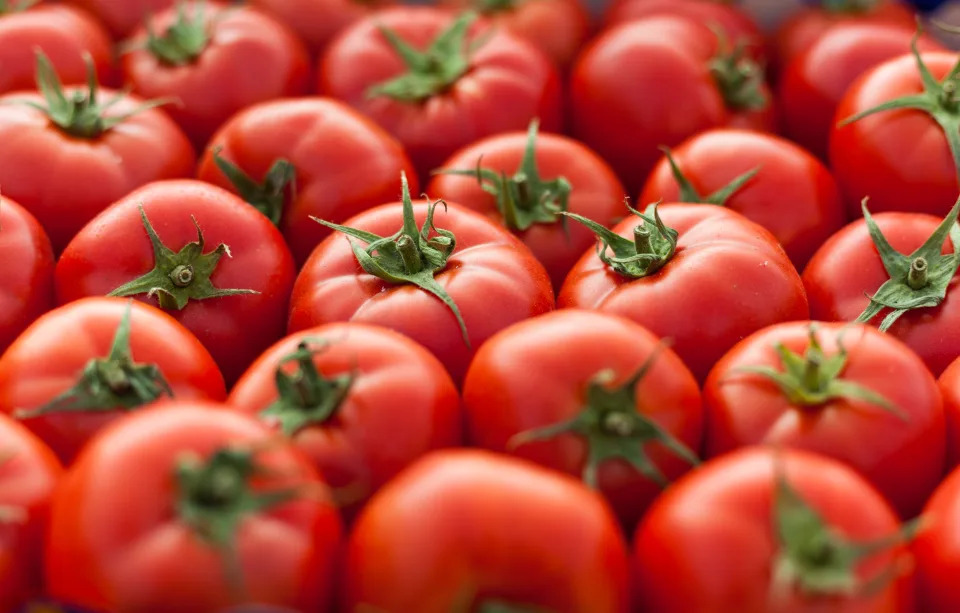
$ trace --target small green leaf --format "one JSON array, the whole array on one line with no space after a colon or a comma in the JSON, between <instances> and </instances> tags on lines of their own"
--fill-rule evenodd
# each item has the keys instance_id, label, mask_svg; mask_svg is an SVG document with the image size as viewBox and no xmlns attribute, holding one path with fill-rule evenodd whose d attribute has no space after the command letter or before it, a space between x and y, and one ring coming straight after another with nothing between
<instances>
[{"instance_id":1,"label":"small green leaf","mask_svg":"<svg viewBox=\"0 0 960 613\"><path fill-rule=\"evenodd\" d=\"M161 35L157 35L149 18L146 22L147 38L146 49L164 64L171 66L181 66L193 63L200 56L210 43L211 37L209 25L205 15L205 2L199 2L194 5L194 10L192 16L187 14L185 1L180 0L178 4L176 21Z\"/></svg>"},{"instance_id":2,"label":"small green leaf","mask_svg":"<svg viewBox=\"0 0 960 613\"><path fill-rule=\"evenodd\" d=\"M292 163L284 158L277 158L273 163L260 183L256 182L238 166L219 155L223 147L218 147L212 151L214 162L223 175L228 179L243 199L266 216L275 226L279 226L286 204L286 190L288 186L293 188L296 176L296 170Z\"/></svg>"}]
</instances>

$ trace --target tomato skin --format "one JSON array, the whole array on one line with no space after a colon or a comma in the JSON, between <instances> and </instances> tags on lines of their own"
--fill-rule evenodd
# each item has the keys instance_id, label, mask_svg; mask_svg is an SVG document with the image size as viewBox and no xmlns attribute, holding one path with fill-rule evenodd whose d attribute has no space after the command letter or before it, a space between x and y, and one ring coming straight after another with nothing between
<instances>
[{"instance_id":1,"label":"tomato skin","mask_svg":"<svg viewBox=\"0 0 960 613\"><path fill-rule=\"evenodd\" d=\"M828 240L814 256L802 275L810 303L811 317L816 320L849 322L854 320L868 307L869 299L889 277L870 237L864 220L860 219L848 225ZM916 309L906 312L886 332L903 342L921 357L933 375L938 376L960 353L960 300L953 294L958 280L956 276L948 287L945 300L937 307ZM941 222L937 217L913 213L881 213L871 215L893 248L902 253L911 253L923 244ZM885 310L869 323L877 326L886 314ZM953 246L948 237L942 252L949 253Z\"/></svg>"},{"instance_id":2,"label":"tomato skin","mask_svg":"<svg viewBox=\"0 0 960 613\"><path fill-rule=\"evenodd\" d=\"M175 4L175 0L124 0L120 2L113 0L68 0L68 1L85 9L96 16L105 24L116 39L122 38L143 23L144 18L163 10Z\"/></svg>"},{"instance_id":3,"label":"tomato skin","mask_svg":"<svg viewBox=\"0 0 960 613\"><path fill-rule=\"evenodd\" d=\"M248 4L271 15L291 28L308 47L311 52L321 51L338 33L353 23L374 13L384 7L394 5L396 0L251 0Z\"/></svg>"},{"instance_id":4,"label":"tomato skin","mask_svg":"<svg viewBox=\"0 0 960 613\"><path fill-rule=\"evenodd\" d=\"M209 44L194 62L183 66L167 65L142 46L147 38L146 28L141 27L131 37L131 43L141 45L123 57L122 64L124 76L137 93L147 98L176 97L182 104L168 106L166 110L199 149L231 115L253 104L276 98L297 96L305 93L308 81L309 59L306 49L289 28L263 12L247 7L233 7L217 3L203 3L203 14L211 30ZM152 17L156 32L163 32L177 20L178 7L174 6ZM185 2L187 12L198 10L200 3Z\"/></svg>"},{"instance_id":5,"label":"tomato skin","mask_svg":"<svg viewBox=\"0 0 960 613\"><path fill-rule=\"evenodd\" d=\"M540 134L536 141L536 161L541 178L548 180L562 176L570 182L573 188L570 194L568 210L609 226L622 217L625 192L615 173L596 153L573 139L554 134ZM570 269L579 258L594 242L594 236L585 227L568 220L566 232L562 223L548 224L535 224L526 230L515 233L529 248L550 274L554 288L559 288ZM512 176L520 166L527 143L527 134L518 132L489 137L459 150L441 166L447 169L474 169L481 160L482 166ZM484 215L496 223L505 225L503 217L497 209L496 198L482 189L474 177L436 175L427 187L427 193L434 197L449 199Z\"/></svg>"},{"instance_id":6,"label":"tomato skin","mask_svg":"<svg viewBox=\"0 0 960 613\"><path fill-rule=\"evenodd\" d=\"M176 515L177 488L173 473L182 454L191 452L203 458L226 446L251 446L258 450L255 460L267 470L270 478L252 482L253 491L309 487L315 492L245 518L236 536L246 600L310 611L327 611L334 558L341 532L340 520L310 462L290 445L279 442L256 421L210 402L173 402L131 415L106 429L93 440L64 479L53 500L49 543L46 553L46 577L51 597L86 608L124 613L159 613L173 609L187 613L216 611L237 603L224 573L223 558L217 550L201 541Z\"/></svg>"},{"instance_id":7,"label":"tomato skin","mask_svg":"<svg viewBox=\"0 0 960 613\"><path fill-rule=\"evenodd\" d=\"M348 542L342 611L352 611L362 603L379 610L448 613L491 598L567 613L624 613L628 612L627 551L613 515L600 497L572 479L540 467L486 451L452 450L432 453L402 473L378 493L362 513ZM424 501L429 501L429 512L425 512Z\"/></svg>"},{"instance_id":8,"label":"tomato skin","mask_svg":"<svg viewBox=\"0 0 960 613\"><path fill-rule=\"evenodd\" d=\"M373 493L414 460L434 449L458 446L461 442L460 404L457 390L443 366L432 354L403 335L384 328L355 323L335 323L301 331L278 342L265 352L244 374L233 388L227 402L238 410L255 417L277 399L274 372L281 359L294 352L303 339L323 339L331 344L314 355L314 364L324 377L356 373L348 395L329 422L308 427L293 436L294 443L308 456L335 492L358 490L362 492L346 511L353 515Z\"/></svg>"},{"instance_id":9,"label":"tomato skin","mask_svg":"<svg viewBox=\"0 0 960 613\"><path fill-rule=\"evenodd\" d=\"M943 397L946 425L946 468L948 473L960 464L960 359L957 359L948 366L939 377L938 382Z\"/></svg>"},{"instance_id":10,"label":"tomato skin","mask_svg":"<svg viewBox=\"0 0 960 613\"><path fill-rule=\"evenodd\" d=\"M957 545L960 536L957 532L957 518L960 508L960 471L953 469L930 498L923 511L924 529L919 532L912 548L917 567L919 599L924 613L950 613L960 607L960 595L956 583L956 574L960 566L960 550Z\"/></svg>"},{"instance_id":11,"label":"tomato skin","mask_svg":"<svg viewBox=\"0 0 960 613\"><path fill-rule=\"evenodd\" d=\"M4 263L0 270L0 356L20 333L38 317L53 307L53 283L54 261L49 239L35 218L12 200L0 196L0 262Z\"/></svg>"},{"instance_id":12,"label":"tomato skin","mask_svg":"<svg viewBox=\"0 0 960 613\"><path fill-rule=\"evenodd\" d=\"M660 342L658 338L631 320L598 312L564 309L513 325L495 335L478 350L465 379L463 398L471 444L494 451L512 454L580 478L586 459L587 447L580 435L569 433L545 442L532 442L512 449L509 440L519 433L570 420L583 410L587 386L601 371L610 370L615 373L615 386L631 378L650 357ZM696 454L700 447L703 425L701 398L696 380L674 352L664 348L636 389L636 409L662 427ZM598 479L599 487L624 525L632 529L662 488L624 462L609 461L599 466ZM688 471L692 466L661 445L652 443L643 447L670 481Z\"/></svg>"},{"instance_id":13,"label":"tomato skin","mask_svg":"<svg viewBox=\"0 0 960 613\"><path fill-rule=\"evenodd\" d=\"M423 50L456 19L453 11L429 7L399 7L385 9L348 27L328 47L321 59L318 71L318 92L344 101L371 118L401 141L423 178L457 150L484 137L506 131L525 129L531 118L539 117L543 131L559 131L562 122L560 80L556 67L533 45L503 29L489 29L489 22L478 20L470 29L470 41L479 36L490 36L471 56L469 71L444 93L433 97L422 103L405 103L385 96L367 97L367 88L403 74L407 68L380 32L381 26L390 29L415 49Z\"/></svg>"},{"instance_id":14,"label":"tomato skin","mask_svg":"<svg viewBox=\"0 0 960 613\"><path fill-rule=\"evenodd\" d=\"M912 572L896 577L870 597L841 597L813 600L794 590L786 593L784 600L778 602L770 584L776 549L771 518L775 480L774 465L775 451L763 448L747 448L710 461L672 486L654 504L635 534L633 562L637 592L642 594L645 613L704 611L715 613L811 613L818 610L834 613L914 613L915 609ZM796 450L778 452L790 485L836 532L857 543L894 535L898 529L898 519L886 501L856 472L833 459ZM871 556L857 570L862 581L874 577L905 551L903 545Z\"/></svg>"},{"instance_id":15,"label":"tomato skin","mask_svg":"<svg viewBox=\"0 0 960 613\"><path fill-rule=\"evenodd\" d=\"M679 232L678 248L672 260L654 274L637 280L623 277L604 264L593 250L585 253L569 274L558 296L558 307L592 309L624 316L642 325L658 336L673 339L672 347L699 381L704 381L709 370L726 351L745 336L770 324L808 318L807 300L799 276L782 249L769 232L739 214L720 207L695 204L667 204L658 208L662 221ZM628 238L640 221L638 217L632 216L612 228L615 233Z\"/></svg>"},{"instance_id":16,"label":"tomato skin","mask_svg":"<svg viewBox=\"0 0 960 613\"><path fill-rule=\"evenodd\" d=\"M281 223L281 230L298 264L302 265L316 245L332 231L312 221L311 216L338 223L373 206L392 200L400 193L400 173L406 171L412 193L419 193L419 186L413 166L400 143L371 120L342 103L325 97L267 102L247 108L228 120L212 138L199 164L197 178L235 192L235 188L214 163L213 150L222 146L221 156L237 165L256 181L260 181L277 158L288 159L297 169L294 201L287 203Z\"/></svg>"},{"instance_id":17,"label":"tomato skin","mask_svg":"<svg viewBox=\"0 0 960 613\"><path fill-rule=\"evenodd\" d=\"M117 329L129 307L131 311L130 345L134 362L158 365L176 399L223 401L226 396L223 378L211 356L195 336L163 311L140 303L118 298L92 297L71 302L41 317L26 330L0 359L0 411L10 415L19 409L32 409L42 406L76 383L84 367L91 359L107 357ZM36 435L51 447L65 465L69 465L92 436L109 423L116 421L125 411L118 410L105 412L58 413L26 419L22 422Z\"/></svg>"},{"instance_id":18,"label":"tomato skin","mask_svg":"<svg viewBox=\"0 0 960 613\"><path fill-rule=\"evenodd\" d=\"M22 425L4 416L0 416L0 451L7 457L0 467L0 506L18 508L27 512L26 523L0 523L0 611L6 613L15 611L30 598L40 595L42 588L42 554L51 497L63 471L54 454Z\"/></svg>"},{"instance_id":19,"label":"tomato skin","mask_svg":"<svg viewBox=\"0 0 960 613\"><path fill-rule=\"evenodd\" d=\"M225 190L194 180L154 182L127 195L97 217L74 238L57 263L55 278L57 300L61 305L85 296L102 296L154 269L154 252L140 216L140 205L163 243L174 251L198 239L194 218L204 233L206 254L222 243L230 247L231 257L222 256L211 278L214 287L248 289L260 292L190 301L183 310L167 312L197 336L217 362L229 386L264 349L282 336L288 300L295 275L293 260L278 230L258 211ZM157 299L140 293L135 299L157 306Z\"/></svg>"},{"instance_id":20,"label":"tomato skin","mask_svg":"<svg viewBox=\"0 0 960 613\"><path fill-rule=\"evenodd\" d=\"M845 220L843 201L836 183L829 171L823 164L800 147L777 136L742 130L718 129L702 133L688 140L671 152L681 170L703 197L724 187L737 177L753 169L758 169L758 174L727 200L725 206L770 230L782 245L796 267L801 269L821 244L841 227ZM637 202L643 205L662 199L667 202L676 201L681 195L667 160L664 156L651 173Z\"/></svg>"}]
</instances>

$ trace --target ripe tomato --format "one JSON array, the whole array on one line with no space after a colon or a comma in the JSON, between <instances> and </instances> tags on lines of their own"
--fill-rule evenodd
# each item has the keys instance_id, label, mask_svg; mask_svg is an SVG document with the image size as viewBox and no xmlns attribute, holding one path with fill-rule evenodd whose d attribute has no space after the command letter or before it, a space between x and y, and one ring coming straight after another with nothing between
<instances>
[{"instance_id":1,"label":"ripe tomato","mask_svg":"<svg viewBox=\"0 0 960 613\"><path fill-rule=\"evenodd\" d=\"M63 89L46 56L37 57L37 84L44 94L21 92L0 96L0 184L4 195L15 200L34 215L49 235L55 252L60 252L74 235L99 212L134 189L150 181L187 176L192 173L195 155L187 139L168 116L136 97L95 87Z\"/></svg>"},{"instance_id":2,"label":"ripe tomato","mask_svg":"<svg viewBox=\"0 0 960 613\"><path fill-rule=\"evenodd\" d=\"M18 611L28 598L40 595L42 586L42 553L51 497L62 472L62 468L53 453L23 426L4 416L0 416L0 611L9 612Z\"/></svg>"},{"instance_id":3,"label":"ripe tomato","mask_svg":"<svg viewBox=\"0 0 960 613\"><path fill-rule=\"evenodd\" d=\"M705 447L708 458L720 455L737 448L757 444L771 444L804 449L840 460L858 471L880 491L905 519L915 516L938 483L944 468L945 431L943 401L935 381L922 361L901 342L868 326L793 322L769 327L741 341L716 364L703 389L709 427Z\"/></svg>"},{"instance_id":4,"label":"ripe tomato","mask_svg":"<svg viewBox=\"0 0 960 613\"><path fill-rule=\"evenodd\" d=\"M318 70L318 91L342 100L360 110L397 137L406 148L422 177L435 168L458 149L486 136L525 127L532 118L539 117L545 130L556 131L561 127L561 100L559 74L547 57L529 43L504 29L491 29L487 21L474 21L469 13L457 18L453 12L431 7L401 7L383 10L350 26L329 45Z\"/></svg>"},{"instance_id":5,"label":"ripe tomato","mask_svg":"<svg viewBox=\"0 0 960 613\"><path fill-rule=\"evenodd\" d=\"M673 348L700 382L719 358L739 340L766 325L809 317L807 301L800 278L787 256L769 232L739 214L720 207L671 203L644 215L634 214L609 230L594 226L601 237L599 250L587 252L573 268L558 295L558 306L593 309L624 316L642 325L658 336L672 338Z\"/></svg>"},{"instance_id":6,"label":"ripe tomato","mask_svg":"<svg viewBox=\"0 0 960 613\"><path fill-rule=\"evenodd\" d=\"M960 608L960 593L956 581L956 574L960 568L960 536L958 532L956 519L960 510L960 470L954 469L939 486L927 503L922 514L924 525L913 546L917 569L919 599L924 613L952 613Z\"/></svg>"},{"instance_id":7,"label":"ripe tomato","mask_svg":"<svg viewBox=\"0 0 960 613\"><path fill-rule=\"evenodd\" d=\"M310 220L311 216L341 222L375 205L395 199L400 190L399 174L403 171L411 174L412 190L416 193L419 189L411 162L398 141L372 121L344 104L329 99L308 98L267 102L245 109L230 119L212 138L199 166L197 177L238 193L279 225L298 264L302 264L313 249L330 231ZM220 167L224 162L240 171L230 170L235 182Z\"/></svg>"},{"instance_id":8,"label":"ripe tomato","mask_svg":"<svg viewBox=\"0 0 960 613\"><path fill-rule=\"evenodd\" d=\"M698 384L678 356L644 328L626 319L598 312L566 309L515 324L493 336L475 355L464 384L464 400L471 443L491 450L510 453L577 476L606 495L623 524L632 529L662 488L696 464L704 424Z\"/></svg>"},{"instance_id":9,"label":"ripe tomato","mask_svg":"<svg viewBox=\"0 0 960 613\"><path fill-rule=\"evenodd\" d=\"M279 440L253 419L221 408L220 404L184 401L156 407L124 418L97 436L66 475L54 498L46 557L46 579L51 597L87 608L122 613L157 613L174 610L184 613L207 613L246 601L287 606L302 611L328 611L334 559L340 540L341 525L324 485L311 465L292 445Z\"/></svg>"},{"instance_id":10,"label":"ripe tomato","mask_svg":"<svg viewBox=\"0 0 960 613\"><path fill-rule=\"evenodd\" d=\"M774 126L771 96L758 65L744 55L742 47L732 50L707 27L692 20L674 16L661 16L629 22L607 30L586 47L574 65L571 80L572 134L606 158L632 193L638 190L659 157L658 146L675 146L690 136L711 128L727 126L769 130Z\"/></svg>"},{"instance_id":11,"label":"ripe tomato","mask_svg":"<svg viewBox=\"0 0 960 613\"><path fill-rule=\"evenodd\" d=\"M65 464L69 465L93 434L125 413L165 398L224 400L226 393L222 376L209 353L189 331L160 310L130 300L96 297L72 302L45 315L32 324L0 359L0 411L22 420L27 427L53 449Z\"/></svg>"},{"instance_id":12,"label":"ripe tomato","mask_svg":"<svg viewBox=\"0 0 960 613\"><path fill-rule=\"evenodd\" d=\"M588 230L557 215L558 211L570 211L599 221L604 225L612 225L622 214L623 187L610 167L595 153L575 140L558 135L537 135L537 124L534 120L526 134L512 133L489 137L460 150L443 165L444 172L435 176L427 188L427 193L459 203L512 230L530 249L547 270L555 288L559 288L573 264L593 243L593 236Z\"/></svg>"},{"instance_id":13,"label":"ripe tomato","mask_svg":"<svg viewBox=\"0 0 960 613\"><path fill-rule=\"evenodd\" d=\"M351 24L377 11L383 7L395 4L397 0L249 0L250 5L270 14L290 27L309 48L313 52L322 51L334 36Z\"/></svg>"},{"instance_id":14,"label":"ripe tomato","mask_svg":"<svg viewBox=\"0 0 960 613\"><path fill-rule=\"evenodd\" d=\"M633 559L637 589L647 613L707 611L711 613L915 613L913 579L905 544L917 527L911 524L898 531L897 517L887 503L857 472L834 460L806 452L751 448L714 459L678 482L656 501L635 535Z\"/></svg>"},{"instance_id":15,"label":"ripe tomato","mask_svg":"<svg viewBox=\"0 0 960 613\"><path fill-rule=\"evenodd\" d=\"M940 376L938 382L943 396L944 410L946 421L946 467L948 472L957 467L960 462L960 357L949 365Z\"/></svg>"},{"instance_id":16,"label":"ripe tomato","mask_svg":"<svg viewBox=\"0 0 960 613\"><path fill-rule=\"evenodd\" d=\"M135 49L123 56L122 65L125 78L137 93L147 97L174 97L181 103L167 108L168 112L199 148L231 115L252 104L276 98L305 94L308 80L309 59L305 48L289 28L266 14L248 7L233 7L218 3L182 2L152 17L149 30L141 26L128 41Z\"/></svg>"},{"instance_id":17,"label":"ripe tomato","mask_svg":"<svg viewBox=\"0 0 960 613\"><path fill-rule=\"evenodd\" d=\"M486 451L455 450L433 453L406 470L377 494L360 516L348 542L342 610L441 613L453 611L562 611L572 613L626 613L629 609L626 547L612 513L602 499L574 480L543 468Z\"/></svg>"},{"instance_id":18,"label":"ripe tomato","mask_svg":"<svg viewBox=\"0 0 960 613\"><path fill-rule=\"evenodd\" d=\"M274 426L289 436L309 456L350 516L379 488L410 463L432 449L459 445L462 440L458 391L441 363L429 352L406 337L388 329L356 323L336 323L300 331L275 344L252 365L233 388L227 403Z\"/></svg>"},{"instance_id":19,"label":"ripe tomato","mask_svg":"<svg viewBox=\"0 0 960 613\"><path fill-rule=\"evenodd\" d=\"M176 0L67 0L78 5L95 15L107 26L115 38L123 38L134 29L143 24L146 18L175 4Z\"/></svg>"},{"instance_id":20,"label":"ripe tomato","mask_svg":"<svg viewBox=\"0 0 960 613\"><path fill-rule=\"evenodd\" d=\"M766 228L777 238L797 268L801 269L821 244L842 226L845 219L843 202L837 185L829 171L821 162L793 143L773 135L742 130L716 129L693 137L671 152L677 170L667 157L662 158L649 177L638 200L643 203L659 200L722 204ZM678 174L686 179L688 186L678 180Z\"/></svg>"},{"instance_id":21,"label":"ripe tomato","mask_svg":"<svg viewBox=\"0 0 960 613\"><path fill-rule=\"evenodd\" d=\"M54 263L50 242L39 223L24 209L11 200L0 196L0 262L4 262L0 269L0 355L28 325L53 306L53 279Z\"/></svg>"},{"instance_id":22,"label":"ripe tomato","mask_svg":"<svg viewBox=\"0 0 960 613\"><path fill-rule=\"evenodd\" d=\"M403 202L375 207L334 228L348 236L328 236L313 253L297 277L292 294L289 332L336 321L356 321L384 326L402 332L431 351L444 364L456 383L460 384L475 350L496 332L516 322L554 309L554 295L546 271L529 250L507 231L478 214L453 203L436 212L439 202L411 201L404 176L403 181Z\"/></svg>"},{"instance_id":23,"label":"ripe tomato","mask_svg":"<svg viewBox=\"0 0 960 613\"><path fill-rule=\"evenodd\" d=\"M285 315L295 272L293 260L278 231L260 212L224 190L196 180L154 182L125 196L87 225L71 242L56 265L55 280L58 303L63 304L87 296L130 296L161 307L197 336L217 362L229 386L263 350L283 335Z\"/></svg>"}]
</instances>

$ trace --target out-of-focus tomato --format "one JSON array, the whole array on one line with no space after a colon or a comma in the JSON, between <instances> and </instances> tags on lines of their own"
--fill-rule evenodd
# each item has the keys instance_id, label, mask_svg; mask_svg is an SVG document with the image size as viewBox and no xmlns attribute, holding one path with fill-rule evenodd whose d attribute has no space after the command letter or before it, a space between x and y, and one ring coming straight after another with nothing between
<instances>
[{"instance_id":1,"label":"out-of-focus tomato","mask_svg":"<svg viewBox=\"0 0 960 613\"><path fill-rule=\"evenodd\" d=\"M383 7L395 4L397 0L249 0L248 4L272 15L292 29L308 47L313 52L321 51L342 30L353 23L376 12Z\"/></svg>"},{"instance_id":2,"label":"out-of-focus tomato","mask_svg":"<svg viewBox=\"0 0 960 613\"><path fill-rule=\"evenodd\" d=\"M100 19L110 30L115 38L119 39L124 37L137 27L142 25L147 17L174 5L177 0L67 0L86 9Z\"/></svg>"}]
</instances>

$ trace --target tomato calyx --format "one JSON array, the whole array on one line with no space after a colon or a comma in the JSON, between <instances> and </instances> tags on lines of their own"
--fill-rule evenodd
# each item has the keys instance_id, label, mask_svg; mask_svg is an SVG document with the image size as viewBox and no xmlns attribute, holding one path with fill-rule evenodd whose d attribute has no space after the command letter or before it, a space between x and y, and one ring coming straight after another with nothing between
<instances>
[{"instance_id":1,"label":"tomato calyx","mask_svg":"<svg viewBox=\"0 0 960 613\"><path fill-rule=\"evenodd\" d=\"M406 173L401 171L403 218L402 228L391 236L383 237L361 230L332 223L312 216L313 221L368 244L365 250L352 240L350 244L354 254L364 271L392 284L412 284L432 294L444 303L456 318L464 341L469 348L470 344L467 328L457 305L447 292L433 277L445 268L456 247L455 235L448 230L437 228L433 220L436 207L441 204L447 209L443 199L430 203L422 229L417 228Z\"/></svg>"},{"instance_id":2,"label":"tomato calyx","mask_svg":"<svg viewBox=\"0 0 960 613\"><path fill-rule=\"evenodd\" d=\"M288 187L295 189L296 168L286 158L277 158L273 163L259 183L254 180L239 167L220 155L222 148L218 147L213 152L213 160L221 172L231 183L243 199L266 216L276 227L280 224L286 201L286 191Z\"/></svg>"},{"instance_id":3,"label":"tomato calyx","mask_svg":"<svg viewBox=\"0 0 960 613\"><path fill-rule=\"evenodd\" d=\"M119 409L130 410L153 402L163 395L173 398L173 392L156 363L145 364L134 362L130 346L131 308L129 304L117 328L107 357L89 359L83 369L77 382L70 388L61 393L42 406L35 409L21 409L14 412L16 419L30 419L56 413L87 412L109 412Z\"/></svg>"},{"instance_id":4,"label":"tomato calyx","mask_svg":"<svg viewBox=\"0 0 960 613\"><path fill-rule=\"evenodd\" d=\"M181 66L193 63L209 45L211 37L210 28L205 15L204 3L200 2L195 5L192 16L187 14L185 2L179 2L176 20L162 35L157 35L150 20L146 20L147 39L145 48L162 63L169 66Z\"/></svg>"},{"instance_id":5,"label":"tomato calyx","mask_svg":"<svg viewBox=\"0 0 960 613\"><path fill-rule=\"evenodd\" d=\"M768 96L763 92L764 74L761 66L748 55L746 41L742 40L737 41L731 50L726 34L720 29L712 28L719 41L717 54L709 61L709 70L725 102L727 108L737 112L759 110L765 109L769 103Z\"/></svg>"},{"instance_id":6,"label":"tomato calyx","mask_svg":"<svg viewBox=\"0 0 960 613\"><path fill-rule=\"evenodd\" d=\"M695 467L700 462L693 451L654 421L637 411L637 387L653 365L664 345L662 342L633 375L620 385L614 385L616 374L610 370L604 370L596 374L586 387L583 408L571 419L546 426L521 432L510 439L507 446L512 449L529 443L549 440L570 432L583 438L587 448L587 455L582 472L582 479L590 488L597 488L599 466L610 460L622 460L661 487L666 487L670 482L647 454L646 446L654 442L665 447L675 455Z\"/></svg>"},{"instance_id":7,"label":"tomato calyx","mask_svg":"<svg viewBox=\"0 0 960 613\"><path fill-rule=\"evenodd\" d=\"M892 309L879 324L879 331L886 331L905 313L914 309L936 307L945 299L948 288L960 265L960 227L957 223L960 201L956 202L950 212L926 241L910 255L905 255L895 250L883 235L867 208L867 198L862 201L862 211L872 240L890 277L870 298L870 303L855 321L863 323L869 322L885 309ZM953 245L953 252L945 256L940 253L948 235Z\"/></svg>"},{"instance_id":8,"label":"tomato calyx","mask_svg":"<svg viewBox=\"0 0 960 613\"><path fill-rule=\"evenodd\" d=\"M501 12L507 12L515 9L523 0L476 0L475 4L480 13L486 15L495 14Z\"/></svg>"},{"instance_id":9,"label":"tomato calyx","mask_svg":"<svg viewBox=\"0 0 960 613\"><path fill-rule=\"evenodd\" d=\"M481 167L482 157L477 161L476 169L442 169L434 173L464 176L475 176L482 189L496 198L496 204L506 226L512 230L523 231L535 224L553 224L559 221L566 227L566 218L557 215L568 209L572 187L567 179L561 176L550 180L541 179L536 161L536 141L539 123L535 118L529 123L527 143L520 166L512 176Z\"/></svg>"},{"instance_id":10,"label":"tomato calyx","mask_svg":"<svg viewBox=\"0 0 960 613\"><path fill-rule=\"evenodd\" d=\"M863 14L872 12L877 6L879 0L821 0L820 3L822 9L829 13L838 15Z\"/></svg>"},{"instance_id":11,"label":"tomato calyx","mask_svg":"<svg viewBox=\"0 0 960 613\"><path fill-rule=\"evenodd\" d=\"M728 200L758 174L760 167L756 167L736 177L725 186L706 196L701 196L697 190L679 167L675 160L669 147L663 146L659 148L664 154L670 166L672 174L680 192L679 201L689 203L700 203L724 206Z\"/></svg>"},{"instance_id":12,"label":"tomato calyx","mask_svg":"<svg viewBox=\"0 0 960 613\"><path fill-rule=\"evenodd\" d=\"M18 2L15 0L0 0L0 15L11 14L24 11L39 3L40 0L21 0Z\"/></svg>"},{"instance_id":13,"label":"tomato calyx","mask_svg":"<svg viewBox=\"0 0 960 613\"><path fill-rule=\"evenodd\" d=\"M519 605L499 599L484 599L476 609L476 613L548 613L543 609L525 605Z\"/></svg>"},{"instance_id":14,"label":"tomato calyx","mask_svg":"<svg viewBox=\"0 0 960 613\"><path fill-rule=\"evenodd\" d=\"M183 310L191 300L199 300L243 294L259 294L254 289L223 289L215 287L210 279L219 261L224 254L231 258L229 247L221 242L213 252L203 253L205 243L202 231L196 219L191 216L198 235L198 240L184 245L179 252L174 252L160 241L142 206L139 209L142 221L154 251L155 268L147 273L111 291L108 295L122 297L147 293L147 297L156 297L161 308L168 310Z\"/></svg>"}]
</instances>

